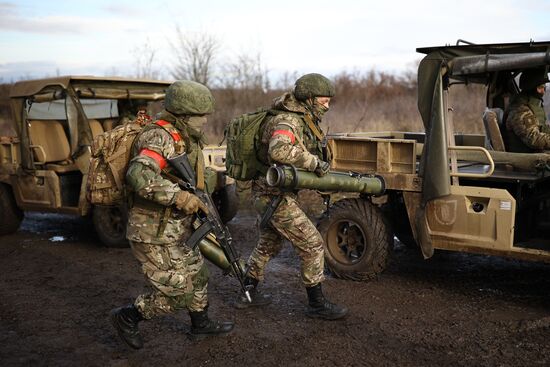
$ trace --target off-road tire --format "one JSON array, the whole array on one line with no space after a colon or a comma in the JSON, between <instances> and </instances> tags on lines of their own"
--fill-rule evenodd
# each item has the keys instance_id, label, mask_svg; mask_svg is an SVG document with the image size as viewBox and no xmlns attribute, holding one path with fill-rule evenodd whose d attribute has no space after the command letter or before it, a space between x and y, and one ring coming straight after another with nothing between
<instances>
[{"instance_id":1,"label":"off-road tire","mask_svg":"<svg viewBox=\"0 0 550 367\"><path fill-rule=\"evenodd\" d=\"M92 218L95 230L102 243L107 247L120 248L128 247L129 244L126 238L127 216L127 210L123 207L118 207L95 206L93 209Z\"/></svg>"},{"instance_id":2,"label":"off-road tire","mask_svg":"<svg viewBox=\"0 0 550 367\"><path fill-rule=\"evenodd\" d=\"M5 184L0 183L0 235L5 235L13 233L17 231L23 219L24 215L23 211L20 210L16 203L11 187Z\"/></svg>"},{"instance_id":3,"label":"off-road tire","mask_svg":"<svg viewBox=\"0 0 550 367\"><path fill-rule=\"evenodd\" d=\"M224 224L228 222L233 219L237 212L239 207L239 199L236 188L236 184L231 184L225 186L212 194L212 198L216 206L222 220Z\"/></svg>"},{"instance_id":4,"label":"off-road tire","mask_svg":"<svg viewBox=\"0 0 550 367\"><path fill-rule=\"evenodd\" d=\"M326 265L333 275L339 278L364 281L373 279L387 267L393 248L392 237L381 211L368 200L359 198L360 199L346 199L335 202L319 221L318 228L324 240Z\"/></svg>"}]
</instances>

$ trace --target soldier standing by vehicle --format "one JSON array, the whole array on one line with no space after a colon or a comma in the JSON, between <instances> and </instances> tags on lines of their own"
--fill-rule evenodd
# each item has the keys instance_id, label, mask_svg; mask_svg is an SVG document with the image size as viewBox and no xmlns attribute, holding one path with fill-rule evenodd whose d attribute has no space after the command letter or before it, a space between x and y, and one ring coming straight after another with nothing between
<instances>
[{"instance_id":1,"label":"soldier standing by vehicle","mask_svg":"<svg viewBox=\"0 0 550 367\"><path fill-rule=\"evenodd\" d=\"M118 106L120 118L119 125L124 124L129 122L133 122L143 126L151 122L152 122L152 118L148 115L147 110L148 104L146 100L138 99L133 100L118 100Z\"/></svg>"},{"instance_id":2,"label":"soldier standing by vehicle","mask_svg":"<svg viewBox=\"0 0 550 367\"><path fill-rule=\"evenodd\" d=\"M510 103L505 119L506 128L507 132L506 136L507 150L513 152L532 152L537 151L550 150L550 127L547 123L547 117L543 105L543 99L545 92L548 79L546 68L537 68L523 71L520 77L520 85L521 93L514 97Z\"/></svg>"},{"instance_id":3,"label":"soldier standing by vehicle","mask_svg":"<svg viewBox=\"0 0 550 367\"><path fill-rule=\"evenodd\" d=\"M198 83L183 80L174 82L166 92L165 109L154 123L147 125L135 140L131 159L126 176L126 181L131 193L127 233L133 253L142 266L142 271L153 289L152 293L139 295L132 304L111 311L111 319L121 338L131 347L137 349L142 348L143 342L138 329L138 322L150 319L157 315L173 313L181 309L188 309L192 325L190 334L193 339L230 332L234 323L214 321L208 317L207 287L208 271L198 248L192 249L186 245L186 241L193 232L194 213L200 210L206 211L204 204L192 193L180 189L178 185L167 178L167 159L185 152L194 166L198 189L204 187L204 161L202 150L204 139L201 131L207 115L213 111L213 97L209 89Z\"/></svg>"},{"instance_id":4,"label":"soldier standing by vehicle","mask_svg":"<svg viewBox=\"0 0 550 367\"><path fill-rule=\"evenodd\" d=\"M321 284L324 279L324 261L323 240L319 232L296 202L296 192L285 192L267 185L265 177L261 176L252 182L255 209L263 216L261 222L270 224L260 229L260 238L248 261L248 272L244 282L251 290L252 302L248 302L243 296L237 299L236 307L241 308L266 305L271 302L271 296L262 293L257 289L258 283L264 279L264 270L269 260L280 252L284 238L289 240L301 258L301 277L307 291L309 306L306 315L326 319L338 319L347 315L347 309L329 302L323 295ZM293 90L274 100L272 111L265 120L259 134L261 141L258 154L264 162L290 165L310 171L322 176L328 173L330 166L330 159L319 124L324 114L329 108L330 99L335 93L333 84L325 77L319 74L305 74L297 80Z\"/></svg>"}]
</instances>

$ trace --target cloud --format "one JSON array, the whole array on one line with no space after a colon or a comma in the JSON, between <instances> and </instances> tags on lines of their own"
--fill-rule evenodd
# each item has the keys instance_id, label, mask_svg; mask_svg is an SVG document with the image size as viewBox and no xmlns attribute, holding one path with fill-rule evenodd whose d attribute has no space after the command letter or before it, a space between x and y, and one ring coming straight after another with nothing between
<instances>
[{"instance_id":1,"label":"cloud","mask_svg":"<svg viewBox=\"0 0 550 367\"><path fill-rule=\"evenodd\" d=\"M49 75L56 72L57 67L56 63L49 61L37 61L35 62L15 62L0 64L0 80L7 81L12 81L22 79L27 79Z\"/></svg>"},{"instance_id":2,"label":"cloud","mask_svg":"<svg viewBox=\"0 0 550 367\"><path fill-rule=\"evenodd\" d=\"M111 14L115 14L118 16L146 16L147 12L141 9L129 6L122 5L118 4L114 4L102 7L103 10Z\"/></svg>"},{"instance_id":3,"label":"cloud","mask_svg":"<svg viewBox=\"0 0 550 367\"><path fill-rule=\"evenodd\" d=\"M38 17L34 16L21 15L18 6L12 3L2 2L0 5L0 30L12 31L29 33L52 34L87 34L91 31L98 32L126 31L138 28L138 21L131 18L121 17L117 17L115 22L112 18L65 15L55 15ZM123 8L121 7L113 6L111 11L118 12L117 8Z\"/></svg>"},{"instance_id":4,"label":"cloud","mask_svg":"<svg viewBox=\"0 0 550 367\"><path fill-rule=\"evenodd\" d=\"M126 76L131 75L131 71L126 64L113 62L106 63L90 62L86 63L62 61L56 62L48 60L39 60L37 61L13 62L0 64L0 82L11 82L23 79L30 79L50 77L61 75L89 75L100 76L111 75Z\"/></svg>"}]
</instances>

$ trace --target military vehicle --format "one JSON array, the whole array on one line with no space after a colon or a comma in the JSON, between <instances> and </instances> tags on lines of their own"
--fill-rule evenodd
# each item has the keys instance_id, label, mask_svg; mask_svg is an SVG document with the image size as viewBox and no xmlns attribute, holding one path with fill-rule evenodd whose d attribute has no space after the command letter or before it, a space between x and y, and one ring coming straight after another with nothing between
<instances>
[{"instance_id":1,"label":"military vehicle","mask_svg":"<svg viewBox=\"0 0 550 367\"><path fill-rule=\"evenodd\" d=\"M99 237L106 246L125 246L126 214L124 207L91 206L86 197L86 184L90 158L90 148L93 138L121 123L132 111L138 101L147 104L152 113L159 111L169 82L111 77L107 78L86 76L63 76L54 78L16 82L12 87L9 94L12 113L12 119L7 119L14 133L10 136L0 136L0 235L16 232L22 220L24 211L33 211L63 213L81 216L91 216ZM215 191L213 197L224 220L228 221L236 214L237 200L234 182L226 180L224 173L223 153L219 148L211 147L204 151L207 165L218 171Z\"/></svg>"},{"instance_id":2,"label":"military vehicle","mask_svg":"<svg viewBox=\"0 0 550 367\"><path fill-rule=\"evenodd\" d=\"M339 171L381 176L385 184L385 197L374 200L369 195L335 201L318 224L325 240L327 265L335 275L345 278L361 280L373 278L386 267L395 236L408 245L418 245L425 259L431 257L435 249L493 255L530 260L550 262L550 154L507 152L502 136L506 131L501 119L511 97L518 93L518 76L526 69L550 65L550 42L538 42L503 44L474 44L460 41L454 46L418 48L418 52L425 54L418 68L418 106L426 132L376 132L333 134L330 141L334 155L332 168ZM475 84L486 86L486 110L479 112L479 123L484 125L485 135L456 133L453 126L453 89L462 84ZM373 202L385 202L380 208Z\"/></svg>"}]
</instances>

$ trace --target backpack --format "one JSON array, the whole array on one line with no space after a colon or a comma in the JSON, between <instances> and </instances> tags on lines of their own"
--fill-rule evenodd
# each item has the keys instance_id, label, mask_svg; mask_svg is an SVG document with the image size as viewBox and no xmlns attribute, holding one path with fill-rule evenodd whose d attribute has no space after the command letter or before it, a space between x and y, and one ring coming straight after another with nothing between
<instances>
[{"instance_id":1,"label":"backpack","mask_svg":"<svg viewBox=\"0 0 550 367\"><path fill-rule=\"evenodd\" d=\"M267 172L268 165L259 159L257 153L257 148L260 137L260 133L263 122L268 115L273 113L271 110L263 109L256 112L241 115L231 120L226 127L224 132L226 143L226 175L240 181L247 181L255 178L259 175Z\"/></svg>"},{"instance_id":2,"label":"backpack","mask_svg":"<svg viewBox=\"0 0 550 367\"><path fill-rule=\"evenodd\" d=\"M107 206L115 206L123 203L126 198L125 177L133 147L133 143L139 133L143 130L143 126L133 122L129 122L97 136L94 140L92 145L90 166L88 174L87 187L87 197L91 204ZM156 121L155 124L169 132L172 137L179 134L175 127L169 123L164 121Z\"/></svg>"}]
</instances>

